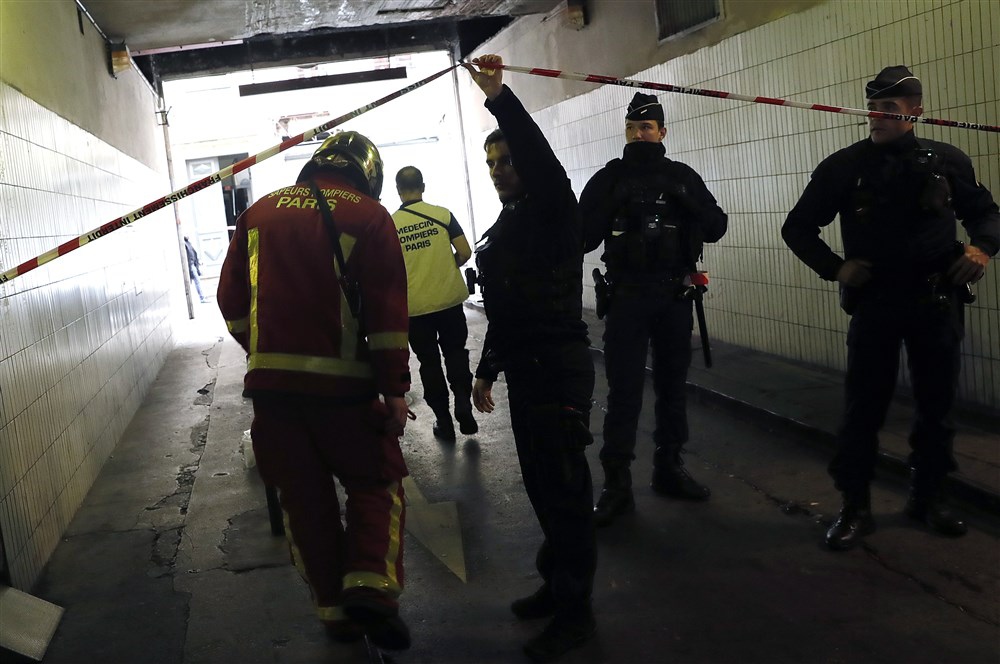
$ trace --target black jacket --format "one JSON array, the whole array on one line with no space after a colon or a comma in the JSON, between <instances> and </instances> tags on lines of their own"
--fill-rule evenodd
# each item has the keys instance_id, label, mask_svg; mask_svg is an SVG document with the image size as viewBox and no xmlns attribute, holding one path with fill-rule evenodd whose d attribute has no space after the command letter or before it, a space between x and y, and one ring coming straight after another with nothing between
<instances>
[{"instance_id":1,"label":"black jacket","mask_svg":"<svg viewBox=\"0 0 1000 664\"><path fill-rule=\"evenodd\" d=\"M476 249L479 276L488 323L482 356L475 377L495 380L505 361L514 353L536 349L551 344L579 341L587 342L587 328L582 319L582 237L576 199L568 176L541 131L512 91L507 86L493 101L486 101L486 108L497 118L526 194L505 206L494 225L484 235Z\"/></svg>"},{"instance_id":2,"label":"black jacket","mask_svg":"<svg viewBox=\"0 0 1000 664\"><path fill-rule=\"evenodd\" d=\"M663 143L637 142L625 145L622 158L612 160L589 180L580 197L580 207L585 233L585 252L591 252L611 237L612 223L624 202L621 198L619 185L623 180L658 172L669 185L663 195L681 208L684 217L697 225L697 231L703 242L716 242L727 232L728 218L697 172L686 164L666 158Z\"/></svg>"},{"instance_id":3,"label":"black jacket","mask_svg":"<svg viewBox=\"0 0 1000 664\"><path fill-rule=\"evenodd\" d=\"M878 145L867 138L831 155L818 165L801 197L783 224L782 237L795 254L825 280L834 280L845 259L863 259L873 262L873 283L892 286L905 284L942 269L956 258L956 217L961 220L973 244L992 257L1000 248L1000 213L989 191L977 181L970 158L957 148L945 143L916 138L911 131L890 144ZM839 213L845 258L841 259L820 236L820 229L830 224ZM933 156L918 156L929 151Z\"/></svg>"}]
</instances>

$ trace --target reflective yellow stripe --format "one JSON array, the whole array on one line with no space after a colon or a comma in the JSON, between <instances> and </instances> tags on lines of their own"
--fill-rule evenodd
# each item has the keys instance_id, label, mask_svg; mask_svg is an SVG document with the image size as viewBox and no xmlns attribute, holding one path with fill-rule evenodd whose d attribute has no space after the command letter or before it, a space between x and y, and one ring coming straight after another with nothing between
<instances>
[{"instance_id":1,"label":"reflective yellow stripe","mask_svg":"<svg viewBox=\"0 0 1000 664\"><path fill-rule=\"evenodd\" d=\"M298 547L295 543L287 511L282 510L285 534L289 549L292 561L301 578L312 588L308 575L301 557L301 553ZM317 604L315 608L317 615L320 620L330 622L344 620L348 618L346 614L340 606L320 606ZM316 595L315 589L312 591L314 599Z\"/></svg>"},{"instance_id":2,"label":"reflective yellow stripe","mask_svg":"<svg viewBox=\"0 0 1000 664\"><path fill-rule=\"evenodd\" d=\"M346 297L341 287L340 291L341 337L340 356L344 358L356 357L360 327L358 321L353 315L348 304ZM348 261L357 239L341 231L340 240L344 261ZM339 280L341 274L338 261L334 259L334 268Z\"/></svg>"},{"instance_id":3,"label":"reflective yellow stripe","mask_svg":"<svg viewBox=\"0 0 1000 664\"><path fill-rule=\"evenodd\" d=\"M298 548L294 540L293 534L291 528L287 511L282 510L284 531L289 548L289 552L294 566L304 581L308 584L309 582L307 573Z\"/></svg>"},{"instance_id":4,"label":"reflective yellow stripe","mask_svg":"<svg viewBox=\"0 0 1000 664\"><path fill-rule=\"evenodd\" d=\"M368 335L368 345L370 350L402 349L406 349L408 344L408 334L399 332L386 332L382 333L373 333Z\"/></svg>"},{"instance_id":5,"label":"reflective yellow stripe","mask_svg":"<svg viewBox=\"0 0 1000 664\"><path fill-rule=\"evenodd\" d=\"M251 354L256 353L258 340L258 304L257 300L259 276L259 229L251 227L248 231L248 250L250 285L250 336L249 349Z\"/></svg>"},{"instance_id":6,"label":"reflective yellow stripe","mask_svg":"<svg viewBox=\"0 0 1000 664\"><path fill-rule=\"evenodd\" d=\"M401 489L399 483L394 482L388 488L392 501L392 506L390 510L389 537L389 549L386 556L386 566L387 574L393 586L398 589L396 593L402 592L398 580L398 571L396 563L402 543L401 517L404 509Z\"/></svg>"},{"instance_id":7,"label":"reflective yellow stripe","mask_svg":"<svg viewBox=\"0 0 1000 664\"><path fill-rule=\"evenodd\" d=\"M226 321L227 327L230 333L234 334L244 332L248 329L249 322L249 318L243 318L238 320Z\"/></svg>"},{"instance_id":8,"label":"reflective yellow stripe","mask_svg":"<svg viewBox=\"0 0 1000 664\"><path fill-rule=\"evenodd\" d=\"M340 241L345 262L349 260L351 254L356 243L356 238L341 231L340 236Z\"/></svg>"},{"instance_id":9,"label":"reflective yellow stripe","mask_svg":"<svg viewBox=\"0 0 1000 664\"><path fill-rule=\"evenodd\" d=\"M373 377L372 367L366 362L336 358L298 355L279 353L256 353L252 352L247 363L248 370L257 369L275 369L327 375L368 379Z\"/></svg>"},{"instance_id":10,"label":"reflective yellow stripe","mask_svg":"<svg viewBox=\"0 0 1000 664\"><path fill-rule=\"evenodd\" d=\"M344 577L344 589L361 587L374 589L387 594L393 597L397 597L401 593L401 589L395 581L385 576L371 572L356 571L347 573Z\"/></svg>"},{"instance_id":11,"label":"reflective yellow stripe","mask_svg":"<svg viewBox=\"0 0 1000 664\"><path fill-rule=\"evenodd\" d=\"M330 622L339 621L348 619L347 615L341 607L337 606L327 607L317 606L316 611L318 616L321 621Z\"/></svg>"},{"instance_id":12,"label":"reflective yellow stripe","mask_svg":"<svg viewBox=\"0 0 1000 664\"><path fill-rule=\"evenodd\" d=\"M386 575L363 571L356 571L345 574L343 585L344 589L358 587L373 588L396 598L402 591L398 578L398 567L396 563L402 543L401 520L404 507L399 483L393 483L387 487L392 502L389 514L389 545L387 549L385 560Z\"/></svg>"}]
</instances>

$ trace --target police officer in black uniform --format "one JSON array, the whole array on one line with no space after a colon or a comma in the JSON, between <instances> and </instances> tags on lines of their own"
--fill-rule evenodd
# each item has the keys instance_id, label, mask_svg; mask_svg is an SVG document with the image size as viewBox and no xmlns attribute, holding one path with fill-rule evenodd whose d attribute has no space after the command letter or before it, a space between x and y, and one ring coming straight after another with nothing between
<instances>
[{"instance_id":1,"label":"police officer in black uniform","mask_svg":"<svg viewBox=\"0 0 1000 664\"><path fill-rule=\"evenodd\" d=\"M488 136L484 146L492 180L503 207L496 222L483 237L475 253L488 325L473 391L473 402L480 412L491 412L495 406L490 388L502 370L506 377L512 430L527 494L545 535L536 562L544 584L533 595L514 601L510 608L520 620L553 616L545 630L526 644L525 653L534 661L550 661L590 639L595 629L590 603L596 560L591 477L584 450L592 441L588 421L595 378L586 326L582 319L582 270L583 244L576 199L566 173L540 130L511 90L502 83L502 71L489 66L503 63L499 56L487 55L473 60L480 69L465 65L487 97L486 108L497 118L499 129Z\"/></svg>"},{"instance_id":2,"label":"police officer in black uniform","mask_svg":"<svg viewBox=\"0 0 1000 664\"><path fill-rule=\"evenodd\" d=\"M604 350L609 392L607 414L604 423L604 442L600 456L606 479L594 513L597 526L609 525L616 516L634 508L630 464L633 459L645 380L645 363L650 340L653 348L653 380L656 397L652 489L663 496L706 501L711 491L693 479L684 468L680 452L689 435L686 412L686 377L691 360L692 302L684 281L696 268L704 242L717 242L727 231L727 217L698 174L689 166L665 157L663 109L654 96L637 92L628 106L625 124L626 143L622 158L613 160L593 176L581 194L580 207L586 235L585 251L595 250L603 240L607 279L613 294L606 315Z\"/></svg>"},{"instance_id":3,"label":"police officer in black uniform","mask_svg":"<svg viewBox=\"0 0 1000 664\"><path fill-rule=\"evenodd\" d=\"M990 259L1000 248L1000 213L989 192L977 181L969 157L950 144L916 138L911 121L870 118L870 137L839 151L822 161L782 229L783 238L797 256L823 278L840 283L842 307L852 316L847 337L848 355L845 414L838 436L840 446L828 469L843 497L843 508L824 540L834 550L849 549L875 528L870 509L870 483L874 473L878 439L895 386L901 343L905 343L917 415L910 436L911 491L905 510L908 516L947 536L961 536L967 529L942 503L941 486L946 475L957 468L952 449L954 430L949 417L956 392L964 327L963 306L972 299L968 284L981 278ZM903 65L884 68L866 87L868 109L907 116L922 115L922 83ZM844 258L834 253L818 234L839 214ZM971 241L964 245L956 241L956 219L961 219Z\"/></svg>"}]
</instances>

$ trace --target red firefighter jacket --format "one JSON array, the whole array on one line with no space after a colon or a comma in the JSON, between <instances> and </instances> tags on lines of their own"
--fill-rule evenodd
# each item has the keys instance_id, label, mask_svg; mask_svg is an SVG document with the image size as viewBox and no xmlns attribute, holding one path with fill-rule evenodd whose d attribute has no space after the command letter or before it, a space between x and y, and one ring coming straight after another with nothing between
<instances>
[{"instance_id":1,"label":"red firefighter jacket","mask_svg":"<svg viewBox=\"0 0 1000 664\"><path fill-rule=\"evenodd\" d=\"M363 194L338 175L320 170L314 178L332 210L349 276L359 282L361 293L361 325L352 315L338 280L339 270L329 236L307 182L280 189L257 201L240 216L221 271L217 299L230 332L247 352L246 393L285 392L349 399L370 397L376 394L402 395L409 390L407 280L398 237L391 216L377 201Z\"/></svg>"}]
</instances>

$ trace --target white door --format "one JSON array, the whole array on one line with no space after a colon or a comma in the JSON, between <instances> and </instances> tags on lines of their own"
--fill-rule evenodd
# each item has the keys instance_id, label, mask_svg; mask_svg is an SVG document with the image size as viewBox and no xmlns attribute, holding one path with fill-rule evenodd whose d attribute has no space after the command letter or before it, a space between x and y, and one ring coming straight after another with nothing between
<instances>
[{"instance_id":1,"label":"white door","mask_svg":"<svg viewBox=\"0 0 1000 664\"><path fill-rule=\"evenodd\" d=\"M228 248L229 240L224 198L218 183L192 195L186 199L189 203L187 213L193 218L182 221L195 229L194 233L195 237L190 237L200 257L203 282L208 282L205 292L213 292ZM187 171L189 182L194 182L219 170L218 158L213 157L187 161Z\"/></svg>"}]
</instances>

